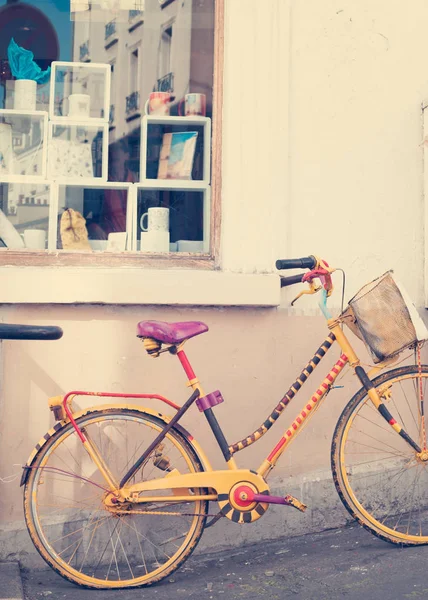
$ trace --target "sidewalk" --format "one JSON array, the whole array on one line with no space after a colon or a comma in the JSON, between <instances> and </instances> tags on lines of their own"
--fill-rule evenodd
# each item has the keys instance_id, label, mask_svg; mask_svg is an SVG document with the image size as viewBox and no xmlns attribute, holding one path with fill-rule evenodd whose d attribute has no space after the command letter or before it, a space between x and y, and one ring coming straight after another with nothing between
<instances>
[{"instance_id":1,"label":"sidewalk","mask_svg":"<svg viewBox=\"0 0 428 600\"><path fill-rule=\"evenodd\" d=\"M195 555L165 583L154 587L117 591L97 591L81 589L67 582L50 570L22 573L26 600L131 600L171 600L171 598L199 600L283 600L288 597L297 600L359 600L366 598L373 600L390 600L428 597L428 578L426 566L428 562L428 547L402 548L383 542L356 525L347 528L273 542L256 544L246 548L234 549L229 552Z\"/></svg>"},{"instance_id":2,"label":"sidewalk","mask_svg":"<svg viewBox=\"0 0 428 600\"><path fill-rule=\"evenodd\" d=\"M24 597L23 592L19 564L15 562L11 562L7 563L0 563L0 600L23 600Z\"/></svg>"}]
</instances>

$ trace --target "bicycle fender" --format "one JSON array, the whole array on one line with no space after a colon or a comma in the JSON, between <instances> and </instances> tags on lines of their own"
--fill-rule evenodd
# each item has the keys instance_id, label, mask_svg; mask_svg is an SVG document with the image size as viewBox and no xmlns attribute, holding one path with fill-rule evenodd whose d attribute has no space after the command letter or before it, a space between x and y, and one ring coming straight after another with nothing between
<instances>
[{"instance_id":1,"label":"bicycle fender","mask_svg":"<svg viewBox=\"0 0 428 600\"><path fill-rule=\"evenodd\" d=\"M122 404L106 404L87 408L72 415L75 420L92 413L108 409L127 409L154 416L158 418L167 424L171 421L172 416L166 415L149 408L137 405L120 403ZM61 429L65 426L69 424L69 420L67 419L58 422L40 439L29 456L23 470L20 486L25 485L32 466L38 454L46 443ZM192 448L200 461L204 470L208 471L213 470L206 456L198 442L194 438L184 427L177 423L174 427L180 432Z\"/></svg>"}]
</instances>

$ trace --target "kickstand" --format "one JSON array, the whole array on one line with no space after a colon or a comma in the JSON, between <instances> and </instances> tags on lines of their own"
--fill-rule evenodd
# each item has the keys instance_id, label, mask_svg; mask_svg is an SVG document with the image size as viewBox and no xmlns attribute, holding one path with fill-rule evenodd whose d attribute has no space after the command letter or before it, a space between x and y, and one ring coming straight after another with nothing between
<instances>
[{"instance_id":1,"label":"kickstand","mask_svg":"<svg viewBox=\"0 0 428 600\"><path fill-rule=\"evenodd\" d=\"M207 528L211 527L216 524L219 521L220 517L221 519L224 515L220 512L212 518L205 526L205 528Z\"/></svg>"}]
</instances>

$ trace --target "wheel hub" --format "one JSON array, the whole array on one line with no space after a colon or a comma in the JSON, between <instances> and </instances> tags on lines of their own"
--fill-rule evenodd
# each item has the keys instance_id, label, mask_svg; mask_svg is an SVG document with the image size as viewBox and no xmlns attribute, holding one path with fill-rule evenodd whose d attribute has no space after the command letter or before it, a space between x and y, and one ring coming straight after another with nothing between
<instances>
[{"instance_id":1,"label":"wheel hub","mask_svg":"<svg viewBox=\"0 0 428 600\"><path fill-rule=\"evenodd\" d=\"M428 460L428 449L424 449L419 453L416 454L417 458L422 462L427 462Z\"/></svg>"},{"instance_id":2,"label":"wheel hub","mask_svg":"<svg viewBox=\"0 0 428 600\"><path fill-rule=\"evenodd\" d=\"M103 504L106 511L113 513L118 513L118 512L122 513L128 509L132 505L128 502L122 502L111 492L105 492L103 499Z\"/></svg>"}]
</instances>

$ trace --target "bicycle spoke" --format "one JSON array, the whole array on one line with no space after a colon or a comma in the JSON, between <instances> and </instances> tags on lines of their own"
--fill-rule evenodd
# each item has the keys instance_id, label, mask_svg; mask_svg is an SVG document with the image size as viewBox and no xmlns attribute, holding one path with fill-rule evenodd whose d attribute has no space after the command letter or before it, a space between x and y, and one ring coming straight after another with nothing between
<instances>
[{"instance_id":1,"label":"bicycle spoke","mask_svg":"<svg viewBox=\"0 0 428 600\"><path fill-rule=\"evenodd\" d=\"M419 454L408 446L401 437L393 431L366 397L360 397L349 410L347 420L340 424L345 437L345 443L338 446L340 466L337 486L344 491L350 505L349 509L363 520L364 524L377 533L385 533L386 539L402 543L428 543L428 462L423 454ZM379 389L384 385L390 392L390 397L384 400L393 419L401 424L412 437L416 426L417 440L421 434L421 398L420 378L417 366L396 369L390 379L386 377L383 384L378 384ZM422 388L425 395L428 381L428 371L424 366Z\"/></svg>"},{"instance_id":2,"label":"bicycle spoke","mask_svg":"<svg viewBox=\"0 0 428 600\"><path fill-rule=\"evenodd\" d=\"M110 497L101 474L77 437L69 430L62 434L61 443L54 444L43 460L43 468L35 467L31 474L37 501L31 501L31 514L35 515L34 528L39 534L39 543L52 560L62 566L59 570L72 579L86 584L97 580L97 587L130 586L136 581L150 581L155 571L158 576L162 569L169 570L192 550L203 529L208 503L202 500L166 501L158 500L154 503L110 505ZM141 416L132 410L111 412L106 411L86 416L82 429L111 474L119 481L164 427L157 417ZM169 470L183 474L195 472L195 458L188 451L186 442L179 433L170 432L133 477L135 483L157 478L164 479ZM165 459L166 471L155 464L156 452ZM169 498L173 495L173 490L164 489L161 494ZM204 495L204 490L194 490L197 496Z\"/></svg>"}]
</instances>

